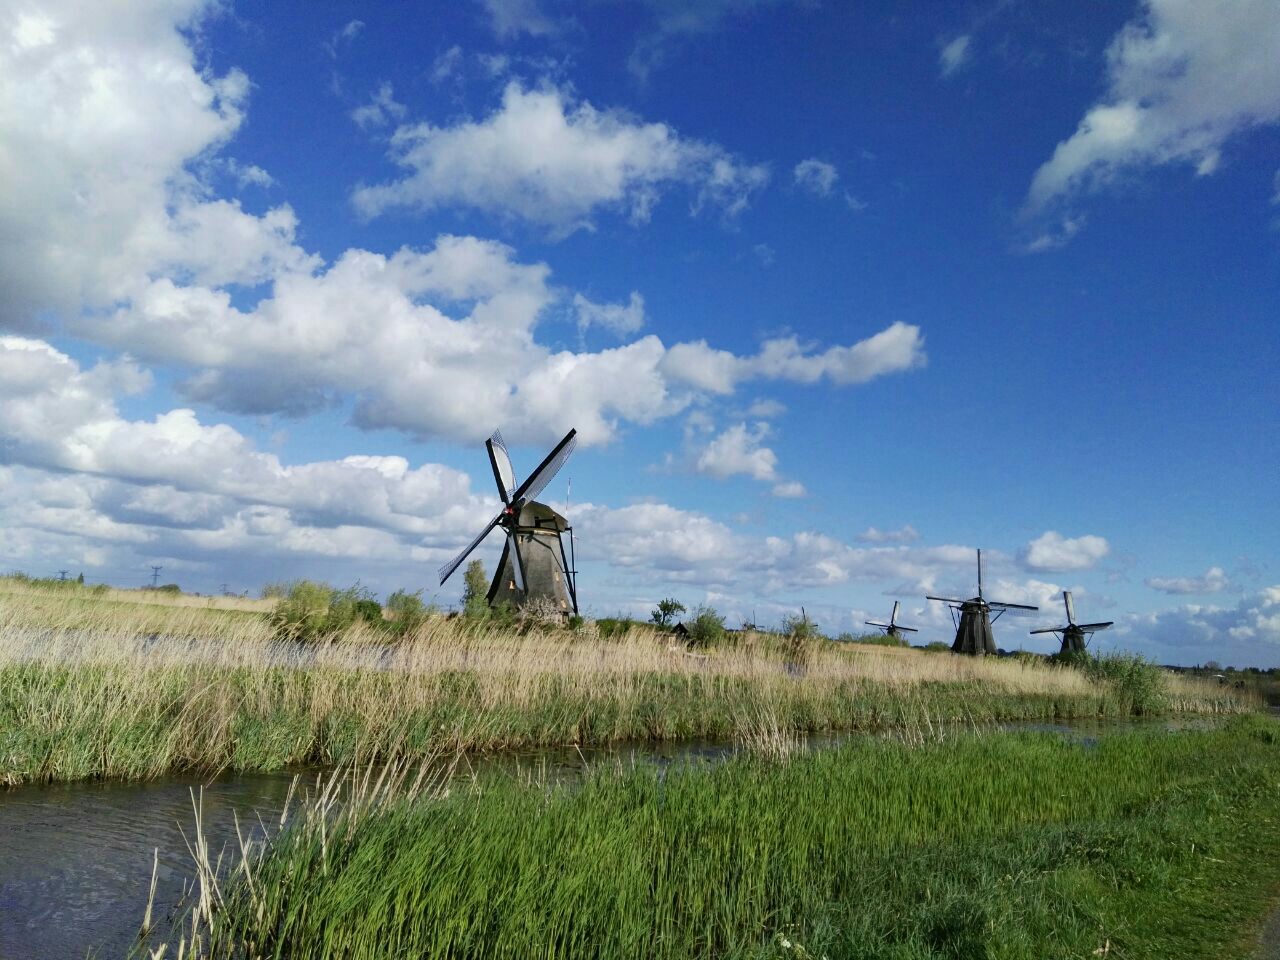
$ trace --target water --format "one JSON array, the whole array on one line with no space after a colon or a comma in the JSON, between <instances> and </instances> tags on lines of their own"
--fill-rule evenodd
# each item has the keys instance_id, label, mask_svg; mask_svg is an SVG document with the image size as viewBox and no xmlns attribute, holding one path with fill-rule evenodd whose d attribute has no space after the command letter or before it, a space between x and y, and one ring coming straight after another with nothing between
<instances>
[{"instance_id":1,"label":"water","mask_svg":"<svg viewBox=\"0 0 1280 960\"><path fill-rule=\"evenodd\" d=\"M202 792L204 825L211 851L236 848L236 815L245 831L276 825L294 779L293 772L215 778L173 777L150 783L93 782L0 789L0 960L56 960L87 957L118 958L128 954L142 921L150 887L154 852L158 850L157 888L153 918L160 926L179 904L193 869L187 846L194 822L192 791ZM728 744L636 744L608 750L551 749L471 758L464 771L493 768L526 770L546 780L573 780L589 765L604 762L661 764L720 759L733 751ZM1078 736L1087 743L1109 730L1132 727L1131 723L1111 722L1084 724L1016 724L1005 729L1036 729ZM811 748L836 745L847 736L810 738ZM315 771L303 771L303 780L314 780Z\"/></svg>"}]
</instances>

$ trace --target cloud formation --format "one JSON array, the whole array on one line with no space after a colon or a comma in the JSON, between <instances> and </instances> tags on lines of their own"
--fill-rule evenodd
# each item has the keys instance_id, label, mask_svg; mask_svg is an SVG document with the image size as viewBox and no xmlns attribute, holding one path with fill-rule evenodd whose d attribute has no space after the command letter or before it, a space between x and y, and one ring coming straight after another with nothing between
<instances>
[{"instance_id":1,"label":"cloud formation","mask_svg":"<svg viewBox=\"0 0 1280 960\"><path fill-rule=\"evenodd\" d=\"M1091 569L1111 551L1106 538L1094 535L1087 535L1075 538L1066 538L1055 531L1047 531L1039 537L1029 542L1021 553L1022 564L1029 570L1058 572Z\"/></svg>"},{"instance_id":2,"label":"cloud formation","mask_svg":"<svg viewBox=\"0 0 1280 960\"><path fill-rule=\"evenodd\" d=\"M1201 576L1189 577L1152 577L1145 580L1146 586L1161 592L1174 595L1218 593L1225 591L1231 584L1222 567L1212 566Z\"/></svg>"},{"instance_id":3,"label":"cloud formation","mask_svg":"<svg viewBox=\"0 0 1280 960\"><path fill-rule=\"evenodd\" d=\"M1087 111L1073 136L1061 142L1035 174L1026 200L1029 212L1041 211L1052 203L1113 183L1123 172L1147 165L1186 163L1202 176L1217 170L1223 148L1233 136L1252 127L1280 121L1280 7L1271 0L1146 0L1141 15L1122 29L1107 50L1108 90L1102 100Z\"/></svg>"},{"instance_id":4,"label":"cloud formation","mask_svg":"<svg viewBox=\"0 0 1280 960\"><path fill-rule=\"evenodd\" d=\"M961 34L943 45L939 53L939 63L941 76L945 78L950 76L970 61L971 57L971 36L967 34Z\"/></svg>"},{"instance_id":5,"label":"cloud formation","mask_svg":"<svg viewBox=\"0 0 1280 960\"><path fill-rule=\"evenodd\" d=\"M424 210L452 206L467 207L540 225L559 238L593 226L596 214L604 209L621 212L634 223L645 223L665 192L678 185L691 192L694 212L710 207L731 218L740 214L769 179L768 166L741 161L716 144L685 138L664 123L642 121L621 110L600 110L556 87L529 89L514 81L506 86L500 107L484 120L437 127L425 122L399 127L391 138L392 158L408 172L403 178L383 184L359 186L352 199L361 215L371 218L396 207Z\"/></svg>"},{"instance_id":6,"label":"cloud formation","mask_svg":"<svg viewBox=\"0 0 1280 960\"><path fill-rule=\"evenodd\" d=\"M833 165L815 158L809 158L798 163L794 169L793 174L796 185L815 196L825 197L831 194L839 178L838 172Z\"/></svg>"}]
</instances>

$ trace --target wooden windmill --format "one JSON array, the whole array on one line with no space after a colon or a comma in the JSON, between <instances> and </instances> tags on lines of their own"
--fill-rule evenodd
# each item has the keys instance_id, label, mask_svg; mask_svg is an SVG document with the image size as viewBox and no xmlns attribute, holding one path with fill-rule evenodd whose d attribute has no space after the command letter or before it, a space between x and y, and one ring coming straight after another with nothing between
<instances>
[{"instance_id":1,"label":"wooden windmill","mask_svg":"<svg viewBox=\"0 0 1280 960\"><path fill-rule=\"evenodd\" d=\"M500 432L496 431L485 443L503 508L473 541L455 558L439 569L441 586L495 527L501 526L506 534L506 543L486 598L491 606L507 603L516 608L524 607L532 601L548 601L566 616L578 613L574 566L564 547L562 534L571 533L571 528L565 518L550 507L535 500L567 460L576 443L576 430L570 430L523 483L517 486L514 468Z\"/></svg>"},{"instance_id":2,"label":"wooden windmill","mask_svg":"<svg viewBox=\"0 0 1280 960\"><path fill-rule=\"evenodd\" d=\"M925 599L940 601L948 604L956 627L956 633L952 648L952 652L978 656L997 653L991 625L1008 609L1036 611L1039 607L986 600L983 594L981 549L977 552L978 562L978 592L976 597L965 600L929 596Z\"/></svg>"},{"instance_id":3,"label":"wooden windmill","mask_svg":"<svg viewBox=\"0 0 1280 960\"><path fill-rule=\"evenodd\" d=\"M895 600L890 619L888 623L873 621L864 621L865 624L877 627L883 630L887 636L904 644L907 642L903 632L918 632L917 628L911 628L898 624L896 619L900 608L900 602Z\"/></svg>"},{"instance_id":4,"label":"wooden windmill","mask_svg":"<svg viewBox=\"0 0 1280 960\"><path fill-rule=\"evenodd\" d=\"M1031 635L1050 633L1060 636L1062 654L1083 652L1087 648L1088 638L1095 632L1106 629L1113 625L1114 621L1080 624L1076 622L1071 591L1063 591L1063 598L1068 622L1065 626L1028 631Z\"/></svg>"}]
</instances>

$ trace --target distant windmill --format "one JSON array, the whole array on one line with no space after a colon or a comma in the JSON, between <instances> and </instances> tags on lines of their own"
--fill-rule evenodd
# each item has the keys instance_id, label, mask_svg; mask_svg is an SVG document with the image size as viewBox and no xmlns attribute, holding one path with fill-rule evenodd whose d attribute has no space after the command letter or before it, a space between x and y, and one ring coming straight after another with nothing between
<instances>
[{"instance_id":1,"label":"distant windmill","mask_svg":"<svg viewBox=\"0 0 1280 960\"><path fill-rule=\"evenodd\" d=\"M549 600L566 615L571 611L576 615L578 608L571 563L566 556L561 534L572 531L565 518L547 505L535 501L571 454L576 443L576 430L570 430L526 480L518 486L510 457L500 432L496 431L485 443L503 508L462 552L439 570L441 586L495 527L501 526L506 534L506 543L487 597L490 606L506 603L518 608L534 600Z\"/></svg>"},{"instance_id":2,"label":"distant windmill","mask_svg":"<svg viewBox=\"0 0 1280 960\"><path fill-rule=\"evenodd\" d=\"M1114 621L1100 622L1080 625L1076 623L1073 601L1071 591L1062 591L1068 624L1064 626L1029 631L1031 635L1050 633L1060 635L1061 645L1061 653L1083 652L1087 645L1086 636L1090 636L1095 632L1106 629L1113 625Z\"/></svg>"},{"instance_id":3,"label":"distant windmill","mask_svg":"<svg viewBox=\"0 0 1280 960\"><path fill-rule=\"evenodd\" d=\"M896 620L900 607L900 602L895 600L889 623L870 621L864 621L865 624L883 629L888 637L906 644L906 638L902 635L902 631L913 632L918 632L917 628L912 628L900 625Z\"/></svg>"},{"instance_id":4,"label":"distant windmill","mask_svg":"<svg viewBox=\"0 0 1280 960\"><path fill-rule=\"evenodd\" d=\"M973 655L996 654L997 650L992 633L992 624L1008 609L1035 610L1039 607L987 600L983 597L981 549L977 551L978 563L978 595L966 601L927 595L926 599L939 601L949 604L953 620L956 625L956 634L952 648L953 652ZM990 616L992 609L996 610L995 617Z\"/></svg>"}]
</instances>

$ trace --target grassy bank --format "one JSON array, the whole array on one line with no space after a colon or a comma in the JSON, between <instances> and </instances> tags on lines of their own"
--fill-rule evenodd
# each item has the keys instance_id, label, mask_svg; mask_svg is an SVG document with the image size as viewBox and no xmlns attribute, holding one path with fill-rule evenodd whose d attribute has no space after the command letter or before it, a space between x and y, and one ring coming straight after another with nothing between
<instances>
[{"instance_id":1,"label":"grassy bank","mask_svg":"<svg viewBox=\"0 0 1280 960\"><path fill-rule=\"evenodd\" d=\"M963 736L916 747L892 740L869 740L780 762L743 756L713 768L598 772L579 788L548 790L500 778L432 797L366 790L363 802L335 814L327 799L304 809L283 834L221 879L203 875L205 911L195 925L201 948L214 957L361 957L842 958L1248 957L1248 940L1280 878L1280 723L1253 715L1211 732L1122 734L1089 746L1042 734ZM154 956L176 956L177 940Z\"/></svg>"},{"instance_id":2,"label":"grassy bank","mask_svg":"<svg viewBox=\"0 0 1280 960\"><path fill-rule=\"evenodd\" d=\"M302 646L277 640L265 613L194 606L133 605L78 595L62 600L47 594L0 593L0 785L91 777L148 778L179 770L272 770L299 764L333 764L360 757L428 755L433 751L697 738L733 741L817 731L880 728L919 722L1110 717L1165 711L1231 712L1249 708L1253 701L1228 688L1189 681L1148 670L1093 675L1039 661L979 660L891 648L818 642L787 652L767 638L740 637L736 645L691 658L651 632L634 629L607 640L560 631L519 633L433 618L389 647L383 634L357 625L331 642Z\"/></svg>"}]
</instances>

